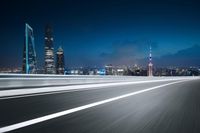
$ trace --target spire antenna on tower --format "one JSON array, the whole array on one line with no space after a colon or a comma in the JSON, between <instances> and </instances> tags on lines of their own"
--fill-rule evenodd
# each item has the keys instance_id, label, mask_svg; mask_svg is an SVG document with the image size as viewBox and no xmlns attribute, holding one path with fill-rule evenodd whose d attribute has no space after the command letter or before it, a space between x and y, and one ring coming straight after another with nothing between
<instances>
[{"instance_id":1,"label":"spire antenna on tower","mask_svg":"<svg viewBox=\"0 0 200 133\"><path fill-rule=\"evenodd\" d=\"M150 43L149 52L149 61L147 75L149 76L153 76L153 70L152 57L152 48Z\"/></svg>"}]
</instances>

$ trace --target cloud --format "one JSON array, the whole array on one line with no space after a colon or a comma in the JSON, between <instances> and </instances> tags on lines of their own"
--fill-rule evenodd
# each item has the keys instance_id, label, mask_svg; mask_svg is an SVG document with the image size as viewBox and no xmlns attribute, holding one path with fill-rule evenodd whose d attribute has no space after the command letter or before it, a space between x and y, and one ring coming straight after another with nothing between
<instances>
[{"instance_id":1,"label":"cloud","mask_svg":"<svg viewBox=\"0 0 200 133\"><path fill-rule=\"evenodd\" d=\"M196 44L197 45L194 45L186 49L180 50L176 53L175 54L171 54L165 55L159 58L157 58L155 59L155 63L159 66L184 66L182 67L191 66L200 66L200 46Z\"/></svg>"},{"instance_id":2,"label":"cloud","mask_svg":"<svg viewBox=\"0 0 200 133\"><path fill-rule=\"evenodd\" d=\"M144 57L146 52L151 44L151 45L155 50L158 46L157 43L153 42L149 40L143 39L144 40L126 41L117 41L112 44L112 51L109 53L104 52L100 54L101 63L102 62L104 62L104 64L123 65L132 65L136 63L136 59L139 58Z\"/></svg>"},{"instance_id":3,"label":"cloud","mask_svg":"<svg viewBox=\"0 0 200 133\"><path fill-rule=\"evenodd\" d=\"M100 62L103 62L104 64L123 65L132 65L136 63L143 66L147 66L148 61L148 57L146 57L146 56L148 52L149 45L151 44L154 50L158 48L158 44L154 42L147 40L138 40L134 41L117 41L112 44L112 49L113 49L110 53L102 52L100 56ZM200 66L200 45L196 44L188 48L180 50L173 54L167 54L160 57L153 57L153 62L154 66L158 67L173 66L183 67L196 66Z\"/></svg>"},{"instance_id":4,"label":"cloud","mask_svg":"<svg viewBox=\"0 0 200 133\"><path fill-rule=\"evenodd\" d=\"M172 66L183 67L196 66L200 66L200 45L194 45L188 48L177 51L175 54L170 54L164 55L160 57L153 57L153 61L154 67L161 67ZM148 64L147 63L148 59L146 58L142 58L144 59L138 59L138 61L140 64L144 66Z\"/></svg>"}]
</instances>

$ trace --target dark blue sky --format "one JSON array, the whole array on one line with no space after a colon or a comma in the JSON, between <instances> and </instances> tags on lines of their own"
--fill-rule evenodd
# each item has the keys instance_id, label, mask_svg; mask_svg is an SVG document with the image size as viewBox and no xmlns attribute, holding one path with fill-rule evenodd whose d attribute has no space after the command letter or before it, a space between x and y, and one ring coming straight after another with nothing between
<instances>
[{"instance_id":1,"label":"dark blue sky","mask_svg":"<svg viewBox=\"0 0 200 133\"><path fill-rule=\"evenodd\" d=\"M56 50L60 45L64 48L66 65L68 67L77 66L102 66L106 64L127 65L137 64L144 65L148 55L148 47L150 43L153 48L153 54L154 64L168 66L191 66L189 65L200 66L200 60L200 4L198 1L190 0L158 0L140 0L136 1L132 0L59 0L52 1L42 0L27 0L8 1L2 1L0 5L0 13L1 17L0 26L0 67L13 67L22 65L22 58L24 34L24 23L26 22L30 24L34 30L35 43L39 67L43 66L44 54L44 29L45 25L50 23L52 25L54 32L54 45ZM190 63L185 63L185 56L183 52L180 56L181 50L191 54L188 59ZM168 57L169 63L160 61ZM180 58L174 58L178 54Z\"/></svg>"}]
</instances>

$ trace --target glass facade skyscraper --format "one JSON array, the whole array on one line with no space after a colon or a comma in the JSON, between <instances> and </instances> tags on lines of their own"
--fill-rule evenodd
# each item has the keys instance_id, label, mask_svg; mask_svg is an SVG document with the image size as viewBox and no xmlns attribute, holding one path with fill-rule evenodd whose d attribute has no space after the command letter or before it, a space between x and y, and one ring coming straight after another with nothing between
<instances>
[{"instance_id":1,"label":"glass facade skyscraper","mask_svg":"<svg viewBox=\"0 0 200 133\"><path fill-rule=\"evenodd\" d=\"M62 48L63 47L59 47L56 53L56 73L59 74L64 74L64 69L65 71L64 65L65 67L64 58L64 52Z\"/></svg>"},{"instance_id":2,"label":"glass facade skyscraper","mask_svg":"<svg viewBox=\"0 0 200 133\"><path fill-rule=\"evenodd\" d=\"M53 41L53 37L52 35L53 31L50 25L47 25L45 28L45 39L44 37L45 41L45 73L48 74L55 74L55 70L54 57L54 52Z\"/></svg>"},{"instance_id":3,"label":"glass facade skyscraper","mask_svg":"<svg viewBox=\"0 0 200 133\"><path fill-rule=\"evenodd\" d=\"M25 36L24 43L23 58L23 64L22 69L23 73L30 74L35 74L37 73L36 62L36 57L35 46L34 41L33 30L30 25L29 26L26 22L25 27Z\"/></svg>"}]
</instances>

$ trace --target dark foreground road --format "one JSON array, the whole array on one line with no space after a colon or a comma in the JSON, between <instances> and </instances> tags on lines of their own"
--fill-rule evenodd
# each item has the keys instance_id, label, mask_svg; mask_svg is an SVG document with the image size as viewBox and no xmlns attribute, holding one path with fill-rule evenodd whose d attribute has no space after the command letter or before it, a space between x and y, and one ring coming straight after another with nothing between
<instances>
[{"instance_id":1,"label":"dark foreground road","mask_svg":"<svg viewBox=\"0 0 200 133\"><path fill-rule=\"evenodd\" d=\"M200 133L200 80L191 80L170 85L121 99L100 105L66 115L56 118L35 124L12 131L18 133ZM3 127L14 124L51 114L77 107L96 102L126 94L164 84L170 83L175 81L167 81L169 82L150 83L112 87L64 93L30 97L7 99L0 100L0 127Z\"/></svg>"}]
</instances>

